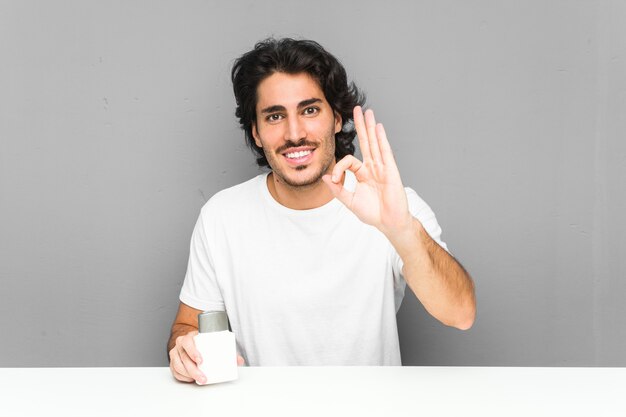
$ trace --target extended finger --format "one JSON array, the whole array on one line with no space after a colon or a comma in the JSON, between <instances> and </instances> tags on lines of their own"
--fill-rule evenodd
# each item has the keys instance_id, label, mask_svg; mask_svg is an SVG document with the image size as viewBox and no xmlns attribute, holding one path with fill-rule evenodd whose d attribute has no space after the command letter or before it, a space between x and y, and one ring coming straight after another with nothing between
<instances>
[{"instance_id":1,"label":"extended finger","mask_svg":"<svg viewBox=\"0 0 626 417\"><path fill-rule=\"evenodd\" d=\"M376 133L376 123L373 111L369 108L365 113L365 123L367 131L368 140L372 161L377 165L382 165L382 159L377 136Z\"/></svg>"},{"instance_id":2,"label":"extended finger","mask_svg":"<svg viewBox=\"0 0 626 417\"><path fill-rule=\"evenodd\" d=\"M353 117L354 123L358 138L359 146L363 160L363 161L367 161L371 159L369 147L366 127L365 125L363 112L361 106L355 106L353 113Z\"/></svg>"},{"instance_id":3,"label":"extended finger","mask_svg":"<svg viewBox=\"0 0 626 417\"><path fill-rule=\"evenodd\" d=\"M243 357L241 355L237 355L237 365L239 366L243 366L245 365L245 361Z\"/></svg>"},{"instance_id":4,"label":"extended finger","mask_svg":"<svg viewBox=\"0 0 626 417\"><path fill-rule=\"evenodd\" d=\"M389 164L395 161L391 147L387 138L386 133L382 124L378 123L376 126L376 131L378 142L379 147L381 154L383 164Z\"/></svg>"}]
</instances>

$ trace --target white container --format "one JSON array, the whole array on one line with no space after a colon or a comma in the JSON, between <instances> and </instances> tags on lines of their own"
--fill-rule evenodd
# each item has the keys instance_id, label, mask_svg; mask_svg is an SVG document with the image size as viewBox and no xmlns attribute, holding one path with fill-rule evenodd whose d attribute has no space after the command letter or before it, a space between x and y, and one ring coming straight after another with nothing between
<instances>
[{"instance_id":1,"label":"white container","mask_svg":"<svg viewBox=\"0 0 626 417\"><path fill-rule=\"evenodd\" d=\"M202 362L198 366L201 372L206 376L207 380L206 384L211 384L235 380L238 378L237 355L235 337L233 333L228 330L228 319L226 313L222 311L205 312L198 315L199 334L194 337L195 344L202 358Z\"/></svg>"}]
</instances>

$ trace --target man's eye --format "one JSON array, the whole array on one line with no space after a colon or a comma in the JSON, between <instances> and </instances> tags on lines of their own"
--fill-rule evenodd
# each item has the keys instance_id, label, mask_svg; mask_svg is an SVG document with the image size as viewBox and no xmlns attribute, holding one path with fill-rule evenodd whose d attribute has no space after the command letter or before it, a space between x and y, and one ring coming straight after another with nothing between
<instances>
[{"instance_id":1,"label":"man's eye","mask_svg":"<svg viewBox=\"0 0 626 417\"><path fill-rule=\"evenodd\" d=\"M272 122L279 121L282 117L282 115L280 114L270 114L272 115L268 115L266 118L267 121Z\"/></svg>"},{"instance_id":2,"label":"man's eye","mask_svg":"<svg viewBox=\"0 0 626 417\"><path fill-rule=\"evenodd\" d=\"M304 109L303 113L306 115L311 115L315 114L319 112L319 108L317 107L309 107L305 109Z\"/></svg>"}]
</instances>

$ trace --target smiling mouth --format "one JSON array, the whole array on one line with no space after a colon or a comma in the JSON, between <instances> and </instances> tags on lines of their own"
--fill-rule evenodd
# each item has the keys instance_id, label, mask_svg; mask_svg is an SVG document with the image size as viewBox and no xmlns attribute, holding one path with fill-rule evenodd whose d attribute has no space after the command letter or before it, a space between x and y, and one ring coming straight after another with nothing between
<instances>
[{"instance_id":1,"label":"smiling mouth","mask_svg":"<svg viewBox=\"0 0 626 417\"><path fill-rule=\"evenodd\" d=\"M305 150L307 151L303 151L287 153L286 152L285 156L290 159L295 159L302 158L312 153L314 151L310 150Z\"/></svg>"},{"instance_id":2,"label":"smiling mouth","mask_svg":"<svg viewBox=\"0 0 626 417\"><path fill-rule=\"evenodd\" d=\"M287 162L292 168L301 169L307 166L311 162L313 161L313 153L315 153L315 147L311 146L301 146L297 147L291 147L282 153L283 156Z\"/></svg>"}]
</instances>

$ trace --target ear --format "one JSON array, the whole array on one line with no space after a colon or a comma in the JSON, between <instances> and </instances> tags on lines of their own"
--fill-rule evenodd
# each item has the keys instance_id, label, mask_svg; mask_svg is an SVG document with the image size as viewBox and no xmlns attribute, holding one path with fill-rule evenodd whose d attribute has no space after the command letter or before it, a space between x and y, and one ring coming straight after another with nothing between
<instances>
[{"instance_id":1,"label":"ear","mask_svg":"<svg viewBox=\"0 0 626 417\"><path fill-rule=\"evenodd\" d=\"M341 115L337 112L335 110L335 134L339 133L342 129L342 119Z\"/></svg>"},{"instance_id":2,"label":"ear","mask_svg":"<svg viewBox=\"0 0 626 417\"><path fill-rule=\"evenodd\" d=\"M257 125L256 120L252 122L252 135L255 141L256 145L260 148L262 148L262 146L258 133L256 125Z\"/></svg>"}]
</instances>

